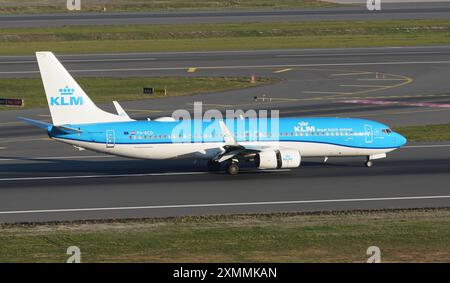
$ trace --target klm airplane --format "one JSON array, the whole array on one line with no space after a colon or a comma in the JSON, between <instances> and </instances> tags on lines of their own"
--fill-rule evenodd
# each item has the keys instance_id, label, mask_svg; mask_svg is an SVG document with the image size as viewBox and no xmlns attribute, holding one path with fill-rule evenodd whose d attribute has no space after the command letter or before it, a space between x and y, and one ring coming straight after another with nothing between
<instances>
[{"instance_id":1,"label":"klm airplane","mask_svg":"<svg viewBox=\"0 0 450 283\"><path fill-rule=\"evenodd\" d=\"M229 174L234 175L239 173L239 162L248 161L253 162L258 169L296 168L300 166L303 157L324 157L326 162L328 157L351 156L366 156L365 166L371 167L375 159L385 158L387 153L403 146L407 142L404 137L390 130L388 126L369 120L345 118L290 118L270 119L231 119L206 121L200 120L176 120L171 117L162 117L154 120L136 121L130 118L118 103L113 101L118 114L108 113L97 107L51 52L37 52L36 55L52 119L52 124L21 117L19 119L46 130L50 138L69 144L79 149L87 149L108 154L132 158L147 159L176 159L187 158L208 160L211 168L225 168Z\"/></svg>"}]
</instances>

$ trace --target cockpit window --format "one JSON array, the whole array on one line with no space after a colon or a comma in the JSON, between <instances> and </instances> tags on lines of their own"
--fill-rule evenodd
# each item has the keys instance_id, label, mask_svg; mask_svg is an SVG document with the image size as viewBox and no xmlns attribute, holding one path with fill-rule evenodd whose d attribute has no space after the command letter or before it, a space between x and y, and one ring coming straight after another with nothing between
<instances>
[{"instance_id":1,"label":"cockpit window","mask_svg":"<svg viewBox=\"0 0 450 283\"><path fill-rule=\"evenodd\" d=\"M382 132L386 134L389 134L393 131L390 129L382 129Z\"/></svg>"}]
</instances>

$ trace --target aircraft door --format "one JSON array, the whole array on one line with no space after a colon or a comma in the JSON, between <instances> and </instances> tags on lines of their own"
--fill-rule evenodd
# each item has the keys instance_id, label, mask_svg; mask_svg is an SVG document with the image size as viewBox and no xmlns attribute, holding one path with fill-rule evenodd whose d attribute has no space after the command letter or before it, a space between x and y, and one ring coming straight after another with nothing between
<instances>
[{"instance_id":1,"label":"aircraft door","mask_svg":"<svg viewBox=\"0 0 450 283\"><path fill-rule=\"evenodd\" d=\"M366 124L365 126L364 124L365 132L365 143L373 143L373 130L371 125Z\"/></svg>"},{"instance_id":2,"label":"aircraft door","mask_svg":"<svg viewBox=\"0 0 450 283\"><path fill-rule=\"evenodd\" d=\"M115 131L113 130L107 130L106 133L106 147L109 148L114 148L115 144Z\"/></svg>"}]
</instances>

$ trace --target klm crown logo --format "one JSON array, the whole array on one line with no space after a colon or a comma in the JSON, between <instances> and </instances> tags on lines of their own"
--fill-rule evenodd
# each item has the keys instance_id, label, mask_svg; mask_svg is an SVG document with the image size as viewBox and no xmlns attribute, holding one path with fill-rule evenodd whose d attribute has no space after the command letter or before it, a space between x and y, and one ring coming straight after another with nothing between
<instances>
[{"instance_id":1,"label":"klm crown logo","mask_svg":"<svg viewBox=\"0 0 450 283\"><path fill-rule=\"evenodd\" d=\"M74 88L71 88L67 86L63 87L65 88L60 88L58 91L60 95L61 96L55 96L50 98L50 106L74 106L83 105L83 97L81 96L78 97L74 96L75 90Z\"/></svg>"},{"instance_id":2,"label":"klm crown logo","mask_svg":"<svg viewBox=\"0 0 450 283\"><path fill-rule=\"evenodd\" d=\"M75 90L74 88L69 88L67 85L65 88L61 88L59 89L59 93L62 95L70 95L74 94Z\"/></svg>"}]
</instances>

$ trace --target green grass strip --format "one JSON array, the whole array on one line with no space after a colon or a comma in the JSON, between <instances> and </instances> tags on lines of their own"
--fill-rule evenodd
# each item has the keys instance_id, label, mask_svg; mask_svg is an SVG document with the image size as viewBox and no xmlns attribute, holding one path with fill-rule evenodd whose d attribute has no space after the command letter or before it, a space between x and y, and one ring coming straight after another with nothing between
<instances>
[{"instance_id":1,"label":"green grass strip","mask_svg":"<svg viewBox=\"0 0 450 283\"><path fill-rule=\"evenodd\" d=\"M418 142L443 141L450 141L450 124L438 124L436 125L426 125L416 126L398 127L394 129L394 130L403 135L409 140L407 141Z\"/></svg>"},{"instance_id":2,"label":"green grass strip","mask_svg":"<svg viewBox=\"0 0 450 283\"><path fill-rule=\"evenodd\" d=\"M374 245L381 248L381 262L449 262L450 255L450 210L432 210L342 213L318 215L287 214L230 216L189 217L124 221L25 225L3 225L0 237L0 262L63 262L67 259L66 250L69 246L77 245L81 250L81 262L255 262L365 262L368 257L366 253L367 248Z\"/></svg>"},{"instance_id":3,"label":"green grass strip","mask_svg":"<svg viewBox=\"0 0 450 283\"><path fill-rule=\"evenodd\" d=\"M333 21L294 23L259 23L235 24L231 23L200 25L196 24L186 25L146 25L124 26L70 26L58 28L24 28L0 29L0 54L5 55L32 54L36 51L43 50L48 50L60 53L132 52L171 51L241 50L300 48L360 47L381 46L450 45L450 20L422 20L352 21Z\"/></svg>"},{"instance_id":4,"label":"green grass strip","mask_svg":"<svg viewBox=\"0 0 450 283\"><path fill-rule=\"evenodd\" d=\"M149 99L153 98L164 97L164 89L167 89L166 96L176 96L191 95L203 93L209 93L246 88L260 85L273 83L277 81L276 79L264 78L258 78L256 83L251 83L250 78L238 77L134 77L124 78L102 77L83 77L76 80L95 103L110 102L114 100L123 101ZM0 79L0 97L5 98L21 98L25 100L25 108L42 107L47 106L46 98L41 79L22 78L20 79ZM143 87L155 87L157 92L153 95L143 94ZM0 106L0 110L9 109L19 109L16 107L12 107Z\"/></svg>"}]
</instances>

